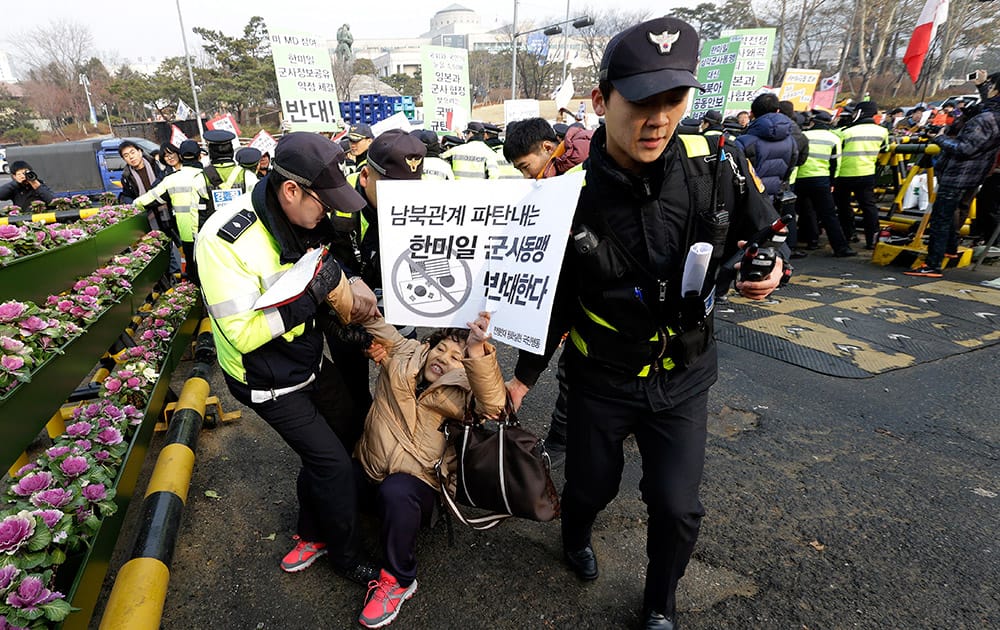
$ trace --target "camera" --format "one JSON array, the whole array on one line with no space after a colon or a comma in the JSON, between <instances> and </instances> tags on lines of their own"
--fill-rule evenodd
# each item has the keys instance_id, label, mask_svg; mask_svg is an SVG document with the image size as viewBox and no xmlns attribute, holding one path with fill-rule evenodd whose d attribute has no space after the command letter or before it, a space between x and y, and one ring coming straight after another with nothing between
<instances>
[{"instance_id":1,"label":"camera","mask_svg":"<svg viewBox=\"0 0 1000 630\"><path fill-rule=\"evenodd\" d=\"M589 230L586 226L581 226L581 230L573 235L575 248L579 254L588 254L598 247L599 242L595 234Z\"/></svg>"},{"instance_id":2,"label":"camera","mask_svg":"<svg viewBox=\"0 0 1000 630\"><path fill-rule=\"evenodd\" d=\"M34 171L30 170L29 170L24 173L25 182L26 181L34 181L38 179L37 175Z\"/></svg>"},{"instance_id":3,"label":"camera","mask_svg":"<svg viewBox=\"0 0 1000 630\"><path fill-rule=\"evenodd\" d=\"M975 80L977 76L977 72L972 72L968 74L967 75L967 80L971 81Z\"/></svg>"}]
</instances>

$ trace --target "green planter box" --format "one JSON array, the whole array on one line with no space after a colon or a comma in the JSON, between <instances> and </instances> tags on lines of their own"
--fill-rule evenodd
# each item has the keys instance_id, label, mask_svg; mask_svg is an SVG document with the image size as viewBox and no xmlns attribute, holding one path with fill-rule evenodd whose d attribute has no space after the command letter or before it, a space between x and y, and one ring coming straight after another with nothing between
<instances>
[{"instance_id":1,"label":"green planter box","mask_svg":"<svg viewBox=\"0 0 1000 630\"><path fill-rule=\"evenodd\" d=\"M114 550L148 450L154 427L164 407L172 373L196 332L201 316L201 300L195 302L185 321L178 329L171 343L171 349L160 371L160 375L146 408L143 422L133 435L123 464L115 481L117 512L104 520L87 550L70 558L59 569L57 580L57 589L64 593L72 605L80 610L71 614L59 627L67 629L86 629L93 615Z\"/></svg>"},{"instance_id":2,"label":"green planter box","mask_svg":"<svg viewBox=\"0 0 1000 630\"><path fill-rule=\"evenodd\" d=\"M16 460L44 428L47 422L129 324L136 309L135 302L141 303L159 278L165 273L169 258L169 250L162 250L133 281L133 292L110 306L83 334L64 346L64 353L51 356L34 372L31 383L24 383L0 400L0 460L8 465ZM64 287L73 283L71 278Z\"/></svg>"},{"instance_id":3,"label":"green planter box","mask_svg":"<svg viewBox=\"0 0 1000 630\"><path fill-rule=\"evenodd\" d=\"M12 299L33 301L42 304L48 295L58 293L69 289L77 277L104 265L115 255L134 243L150 229L146 215L141 213L102 230L89 238L51 250L34 254L20 258L6 266L0 268L0 302Z\"/></svg>"}]
</instances>

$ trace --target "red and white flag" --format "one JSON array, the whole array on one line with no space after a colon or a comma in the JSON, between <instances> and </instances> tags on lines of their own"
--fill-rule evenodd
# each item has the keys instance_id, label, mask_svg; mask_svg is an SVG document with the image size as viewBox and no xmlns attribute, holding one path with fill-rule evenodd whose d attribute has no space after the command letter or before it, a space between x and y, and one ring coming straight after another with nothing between
<instances>
[{"instance_id":1,"label":"red and white flag","mask_svg":"<svg viewBox=\"0 0 1000 630\"><path fill-rule=\"evenodd\" d=\"M918 20L905 54L903 60L912 81L916 84L930 46L936 34L938 27L947 20L949 0L927 0Z\"/></svg>"}]
</instances>

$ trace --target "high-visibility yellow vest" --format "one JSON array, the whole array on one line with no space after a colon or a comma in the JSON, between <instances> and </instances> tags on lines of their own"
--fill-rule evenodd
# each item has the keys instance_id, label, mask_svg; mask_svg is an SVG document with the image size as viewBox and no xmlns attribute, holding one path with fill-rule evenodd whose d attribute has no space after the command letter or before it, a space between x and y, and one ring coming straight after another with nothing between
<instances>
[{"instance_id":1,"label":"high-visibility yellow vest","mask_svg":"<svg viewBox=\"0 0 1000 630\"><path fill-rule=\"evenodd\" d=\"M837 131L842 139L842 155L839 177L854 177L874 175L877 159L880 151L887 142L888 136L888 129L872 123L862 123Z\"/></svg>"},{"instance_id":2,"label":"high-visibility yellow vest","mask_svg":"<svg viewBox=\"0 0 1000 630\"><path fill-rule=\"evenodd\" d=\"M497 156L499 179L523 179L523 174L508 161L503 154L503 146L500 145L493 149Z\"/></svg>"},{"instance_id":3,"label":"high-visibility yellow vest","mask_svg":"<svg viewBox=\"0 0 1000 630\"><path fill-rule=\"evenodd\" d=\"M797 170L797 178L830 177L830 163L832 159L838 159L836 174L839 175L841 169L840 158L842 143L840 136L827 129L811 129L803 132L809 141L809 151L808 158Z\"/></svg>"},{"instance_id":4,"label":"high-visibility yellow vest","mask_svg":"<svg viewBox=\"0 0 1000 630\"><path fill-rule=\"evenodd\" d=\"M496 153L481 141L472 141L452 148L441 155L442 158L451 160L452 169L455 179L492 179L499 178L499 166Z\"/></svg>"},{"instance_id":5,"label":"high-visibility yellow vest","mask_svg":"<svg viewBox=\"0 0 1000 630\"><path fill-rule=\"evenodd\" d=\"M454 176L451 165L447 162L439 157L425 157L423 171L422 179L427 180L453 180Z\"/></svg>"},{"instance_id":6,"label":"high-visibility yellow vest","mask_svg":"<svg viewBox=\"0 0 1000 630\"><path fill-rule=\"evenodd\" d=\"M196 258L199 262L199 274L202 292L211 316L218 361L224 372L246 384L246 370L243 364L243 355L279 337L289 341L305 332L306 324L300 324L287 331L277 308L254 309L254 303L293 263L280 263L280 247L259 218L253 207L250 194L245 194L207 221L196 245ZM249 212L247 223L232 241L220 236L219 231L240 212Z\"/></svg>"},{"instance_id":7,"label":"high-visibility yellow vest","mask_svg":"<svg viewBox=\"0 0 1000 630\"><path fill-rule=\"evenodd\" d=\"M134 204L140 207L144 207L155 203L164 204L169 200L176 219L180 241L185 242L194 242L198 227L198 203L201 196L199 191L204 189L204 179L202 175L202 169L194 166L183 166L181 169L167 176L158 184L135 200Z\"/></svg>"}]
</instances>

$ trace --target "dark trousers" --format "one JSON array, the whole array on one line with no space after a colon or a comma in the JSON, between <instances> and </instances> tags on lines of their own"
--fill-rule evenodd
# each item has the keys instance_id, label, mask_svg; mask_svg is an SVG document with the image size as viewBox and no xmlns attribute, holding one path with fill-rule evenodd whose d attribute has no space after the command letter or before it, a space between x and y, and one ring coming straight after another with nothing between
<instances>
[{"instance_id":1,"label":"dark trousers","mask_svg":"<svg viewBox=\"0 0 1000 630\"><path fill-rule=\"evenodd\" d=\"M557 380L558 394L551 416L549 431L545 439L546 445L552 444L559 448L565 449L567 432L567 415L568 385L566 381L566 352L564 351L558 360L556 376Z\"/></svg>"},{"instance_id":2,"label":"dark trousers","mask_svg":"<svg viewBox=\"0 0 1000 630\"><path fill-rule=\"evenodd\" d=\"M687 398L666 410L652 411L641 379L635 379L634 385L613 393L589 387L576 387L575 371L587 368L572 359L566 368L572 394L569 399L566 481L562 496L562 533L564 549L574 552L590 544L592 527L597 516L618 493L624 465L623 442L629 434L635 434L642 461L641 495L649 515L646 546L648 561L644 598L644 607L670 616L675 612L677 583L684 573L695 544L704 512L698 494L704 463L707 420L707 390Z\"/></svg>"},{"instance_id":3,"label":"dark trousers","mask_svg":"<svg viewBox=\"0 0 1000 630\"><path fill-rule=\"evenodd\" d=\"M798 197L797 205L801 239L807 242L817 242L819 234L818 225L821 225L826 232L830 245L834 252L842 252L849 249L849 244L838 218L831 189L830 177L811 177L796 180L795 192Z\"/></svg>"},{"instance_id":4,"label":"dark trousers","mask_svg":"<svg viewBox=\"0 0 1000 630\"><path fill-rule=\"evenodd\" d=\"M875 175L852 177L840 177L835 180L834 198L843 233L848 238L854 234L854 214L851 204L852 196L857 203L863 214L863 229L867 246L873 246L879 231L878 210L874 195Z\"/></svg>"},{"instance_id":5,"label":"dark trousers","mask_svg":"<svg viewBox=\"0 0 1000 630\"><path fill-rule=\"evenodd\" d=\"M976 222L976 230L984 242L989 240L1000 221L1000 171L986 178L976 198L977 211Z\"/></svg>"},{"instance_id":6,"label":"dark trousers","mask_svg":"<svg viewBox=\"0 0 1000 630\"><path fill-rule=\"evenodd\" d=\"M197 285L199 284L197 264L194 255L194 242L181 241L181 245L186 265L186 275L189 281Z\"/></svg>"},{"instance_id":7,"label":"dark trousers","mask_svg":"<svg viewBox=\"0 0 1000 630\"><path fill-rule=\"evenodd\" d=\"M416 540L420 528L429 524L437 499L437 491L416 477L405 473L394 473L388 476L379 485L369 479L358 461L354 460L355 475L359 482L360 498L363 505L373 505L381 521L381 540L385 557L386 568L397 580L401 586L408 587L416 579Z\"/></svg>"},{"instance_id":8,"label":"dark trousers","mask_svg":"<svg viewBox=\"0 0 1000 630\"><path fill-rule=\"evenodd\" d=\"M326 393L335 390L338 374L331 364L326 364L318 377L310 386L264 403L252 403L248 387L227 376L226 381L235 398L249 407L274 429L302 460L296 485L299 508L297 533L304 541L325 542L332 561L337 568L350 569L358 562L360 554L357 527L357 511L356 488L350 453L354 446L353 442L345 443L337 433L352 435L361 433L352 427L337 426L345 411Z\"/></svg>"},{"instance_id":9,"label":"dark trousers","mask_svg":"<svg viewBox=\"0 0 1000 630\"><path fill-rule=\"evenodd\" d=\"M945 184L938 187L932 206L928 229L929 233L928 252L925 263L930 267L940 269L946 252L957 252L958 234L957 229L961 224L956 225L959 219L963 222L968 213L969 206L976 193L977 188L956 188ZM961 206L965 206L964 217L960 211Z\"/></svg>"}]
</instances>

